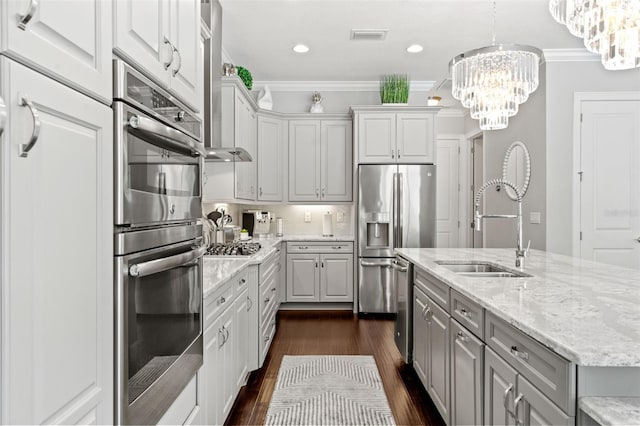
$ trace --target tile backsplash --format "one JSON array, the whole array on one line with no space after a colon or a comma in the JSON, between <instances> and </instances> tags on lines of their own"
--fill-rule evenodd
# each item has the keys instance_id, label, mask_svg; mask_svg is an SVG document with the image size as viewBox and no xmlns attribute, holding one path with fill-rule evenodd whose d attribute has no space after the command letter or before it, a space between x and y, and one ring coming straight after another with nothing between
<instances>
[{"instance_id":1,"label":"tile backsplash","mask_svg":"<svg viewBox=\"0 0 640 426\"><path fill-rule=\"evenodd\" d=\"M248 205L225 203L203 203L203 214L205 215L219 207L224 208L226 212L232 216L233 220L232 224L242 226L242 212L249 209L253 210L258 209L272 212L276 218L283 218L285 235L321 235L323 231L322 222L324 213L329 212L333 213L333 227L334 235L341 236L351 236L355 234L355 230L354 205L266 205L262 206L256 205ZM305 213L309 213L311 218L311 222L305 222ZM271 232L275 233L275 219L272 224ZM342 217L342 222L338 221L340 214Z\"/></svg>"}]
</instances>

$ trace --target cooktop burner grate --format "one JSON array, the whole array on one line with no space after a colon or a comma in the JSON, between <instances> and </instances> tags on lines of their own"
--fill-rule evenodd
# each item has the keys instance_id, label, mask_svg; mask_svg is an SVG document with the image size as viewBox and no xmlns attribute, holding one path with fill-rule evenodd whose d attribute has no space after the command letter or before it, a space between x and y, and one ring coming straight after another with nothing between
<instances>
[{"instance_id":1,"label":"cooktop burner grate","mask_svg":"<svg viewBox=\"0 0 640 426\"><path fill-rule=\"evenodd\" d=\"M242 242L232 242L234 243L218 244L212 245L207 251L206 255L215 256L250 256L256 252L261 249L260 243Z\"/></svg>"}]
</instances>

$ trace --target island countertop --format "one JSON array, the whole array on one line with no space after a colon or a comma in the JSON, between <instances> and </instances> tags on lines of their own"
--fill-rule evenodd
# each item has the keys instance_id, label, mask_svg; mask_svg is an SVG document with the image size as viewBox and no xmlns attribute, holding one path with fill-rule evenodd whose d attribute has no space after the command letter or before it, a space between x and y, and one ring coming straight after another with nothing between
<instances>
[{"instance_id":1,"label":"island countertop","mask_svg":"<svg viewBox=\"0 0 640 426\"><path fill-rule=\"evenodd\" d=\"M617 366L640 367L640 271L624 268L536 250L531 250L525 261L524 272L533 276L518 278L486 278L461 276L434 262L445 260L492 262L514 270L515 254L513 249L440 249L398 248L396 252L466 296L477 302L486 309L551 349L578 365L592 367L612 367Z\"/></svg>"}]
</instances>

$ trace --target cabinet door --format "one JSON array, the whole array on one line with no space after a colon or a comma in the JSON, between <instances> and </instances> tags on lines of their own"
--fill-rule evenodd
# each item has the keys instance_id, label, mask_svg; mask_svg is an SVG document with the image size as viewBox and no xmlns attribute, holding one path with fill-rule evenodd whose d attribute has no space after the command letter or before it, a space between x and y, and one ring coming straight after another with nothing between
<instances>
[{"instance_id":1,"label":"cabinet door","mask_svg":"<svg viewBox=\"0 0 640 426\"><path fill-rule=\"evenodd\" d=\"M131 0L119 0L112 2L114 13L114 38L114 52L165 88L169 87L171 75L166 69L176 60L169 37L169 9L168 0L149 0L145 1Z\"/></svg>"},{"instance_id":2,"label":"cabinet door","mask_svg":"<svg viewBox=\"0 0 640 426\"><path fill-rule=\"evenodd\" d=\"M278 266L279 280L279 302L284 304L287 300L286 293L286 279L287 275L286 274L287 266L286 243L282 242L278 249L280 258Z\"/></svg>"},{"instance_id":3,"label":"cabinet door","mask_svg":"<svg viewBox=\"0 0 640 426\"><path fill-rule=\"evenodd\" d=\"M321 269L320 292L320 302L349 302L353 301L353 255L349 254L324 254L320 255Z\"/></svg>"},{"instance_id":4,"label":"cabinet door","mask_svg":"<svg viewBox=\"0 0 640 426\"><path fill-rule=\"evenodd\" d=\"M358 157L359 163L386 163L395 162L396 136L396 119L394 113L370 113L366 114L360 114L358 118Z\"/></svg>"},{"instance_id":5,"label":"cabinet door","mask_svg":"<svg viewBox=\"0 0 640 426\"><path fill-rule=\"evenodd\" d=\"M483 366L484 344L471 333L451 318L451 332L450 336L451 350L451 416L450 423L454 425L479 425L483 423L482 413L483 409Z\"/></svg>"},{"instance_id":6,"label":"cabinet door","mask_svg":"<svg viewBox=\"0 0 640 426\"><path fill-rule=\"evenodd\" d=\"M224 370L221 366L221 349L224 339L224 335L221 326L221 320L217 320L209 327L204 331L204 359L203 363L204 391L204 399L201 403L204 408L205 424L223 424L219 412L221 405L220 401L223 397L223 378Z\"/></svg>"},{"instance_id":7,"label":"cabinet door","mask_svg":"<svg viewBox=\"0 0 640 426\"><path fill-rule=\"evenodd\" d=\"M312 254L289 254L287 257L287 302L317 302L320 300L319 295L319 268L318 255Z\"/></svg>"},{"instance_id":8,"label":"cabinet door","mask_svg":"<svg viewBox=\"0 0 640 426\"><path fill-rule=\"evenodd\" d=\"M448 313L442 309L432 300L428 298L428 312L426 316L428 325L427 360L427 390L446 423L449 423L450 407L450 387L449 364L450 359L449 352L450 345L449 342L450 326Z\"/></svg>"},{"instance_id":9,"label":"cabinet door","mask_svg":"<svg viewBox=\"0 0 640 426\"><path fill-rule=\"evenodd\" d=\"M13 61L0 57L1 92L6 103L8 118L1 147L2 246L3 334L2 398L3 422L8 424L87 423L108 424L113 422L113 160L112 111L106 106ZM26 157L20 157L20 146L29 142L35 124L30 108L21 104L26 97L37 110L41 124L39 137Z\"/></svg>"},{"instance_id":10,"label":"cabinet door","mask_svg":"<svg viewBox=\"0 0 640 426\"><path fill-rule=\"evenodd\" d=\"M250 345L249 342L249 329L251 325L249 321L249 313L250 307L248 299L248 293L245 289L237 298L234 303L235 317L235 324L236 328L235 335L236 337L234 341L235 345L234 351L235 355L235 371L234 375L236 380L235 387L236 390L242 387L249 371L248 364L248 358Z\"/></svg>"},{"instance_id":11,"label":"cabinet door","mask_svg":"<svg viewBox=\"0 0 640 426\"><path fill-rule=\"evenodd\" d=\"M198 98L199 88L203 83L198 80L198 72L202 64L202 58L199 53L200 27L200 0L169 0L170 22L169 38L176 50L174 60L170 67L171 75L170 86L175 95L183 102L198 112L200 102Z\"/></svg>"},{"instance_id":12,"label":"cabinet door","mask_svg":"<svg viewBox=\"0 0 640 426\"><path fill-rule=\"evenodd\" d=\"M397 148L396 156L399 163L434 163L434 116L431 114L407 114L397 114L396 118Z\"/></svg>"},{"instance_id":13,"label":"cabinet door","mask_svg":"<svg viewBox=\"0 0 640 426\"><path fill-rule=\"evenodd\" d=\"M321 126L321 197L323 201L352 201L352 177L353 173L352 158L352 125L350 121L322 121Z\"/></svg>"},{"instance_id":14,"label":"cabinet door","mask_svg":"<svg viewBox=\"0 0 640 426\"><path fill-rule=\"evenodd\" d=\"M275 118L263 116L258 116L258 123L257 164L257 184L258 190L257 199L260 201L282 201L283 189L283 129L282 120Z\"/></svg>"},{"instance_id":15,"label":"cabinet door","mask_svg":"<svg viewBox=\"0 0 640 426\"><path fill-rule=\"evenodd\" d=\"M292 120L289 124L289 201L320 201L320 122L315 120Z\"/></svg>"},{"instance_id":16,"label":"cabinet door","mask_svg":"<svg viewBox=\"0 0 640 426\"><path fill-rule=\"evenodd\" d=\"M427 306L427 296L416 286L414 286L413 311L413 367L424 386L427 387L427 369L426 365L427 359L427 343L428 331L427 322L424 314Z\"/></svg>"},{"instance_id":17,"label":"cabinet door","mask_svg":"<svg viewBox=\"0 0 640 426\"><path fill-rule=\"evenodd\" d=\"M489 347L485 347L484 406L484 413L485 425L514 425L513 408L517 372L504 361L494 352Z\"/></svg>"},{"instance_id":18,"label":"cabinet door","mask_svg":"<svg viewBox=\"0 0 640 426\"><path fill-rule=\"evenodd\" d=\"M254 134L252 128L253 121L255 115L249 103L240 92L236 92L235 99L235 146L245 148L254 159L255 156L254 144L252 140ZM252 177L252 171L255 167L255 163L253 162L241 162L235 163L236 198L250 200L255 200L255 176Z\"/></svg>"},{"instance_id":19,"label":"cabinet door","mask_svg":"<svg viewBox=\"0 0 640 426\"><path fill-rule=\"evenodd\" d=\"M112 7L111 2L96 0L72 0L40 1L34 9L30 9L30 4L36 2L9 0L0 10L1 16L0 23L3 29L2 53L25 64L103 102L110 104L112 99ZM24 29L20 29L20 20L29 10L33 12L32 18L24 25Z\"/></svg>"},{"instance_id":20,"label":"cabinet door","mask_svg":"<svg viewBox=\"0 0 640 426\"><path fill-rule=\"evenodd\" d=\"M219 349L220 353L219 363L217 367L223 371L222 376L222 382L218 384L223 388L222 396L219 400L221 404L218 412L221 416L219 424L223 423L230 411L233 405L237 391L236 368L236 364L239 360L236 359L235 347L238 339L235 320L235 313L233 307L228 309L221 315L220 320L221 328L223 335L222 345Z\"/></svg>"},{"instance_id":21,"label":"cabinet door","mask_svg":"<svg viewBox=\"0 0 640 426\"><path fill-rule=\"evenodd\" d=\"M566 414L548 398L545 396L521 375L517 376L517 386L518 394L523 396L518 408L517 415L523 425L545 426L558 425L570 425L575 424L574 419Z\"/></svg>"}]
</instances>

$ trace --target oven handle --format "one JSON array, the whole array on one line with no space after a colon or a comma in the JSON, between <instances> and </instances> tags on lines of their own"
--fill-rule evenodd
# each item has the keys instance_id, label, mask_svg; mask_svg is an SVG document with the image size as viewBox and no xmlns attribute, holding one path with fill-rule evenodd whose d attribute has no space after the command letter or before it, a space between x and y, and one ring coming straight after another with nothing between
<instances>
[{"instance_id":1,"label":"oven handle","mask_svg":"<svg viewBox=\"0 0 640 426\"><path fill-rule=\"evenodd\" d=\"M206 253L207 249L204 245L188 252L159 259L132 265L129 268L129 275L133 277L142 277L151 275L185 265L201 257Z\"/></svg>"},{"instance_id":2,"label":"oven handle","mask_svg":"<svg viewBox=\"0 0 640 426\"><path fill-rule=\"evenodd\" d=\"M195 156L206 156L207 154L203 146L184 134L176 130L161 123L143 116L134 114L130 117L126 123L129 127L146 135L151 136L160 147L171 150L185 150L189 151Z\"/></svg>"}]
</instances>

